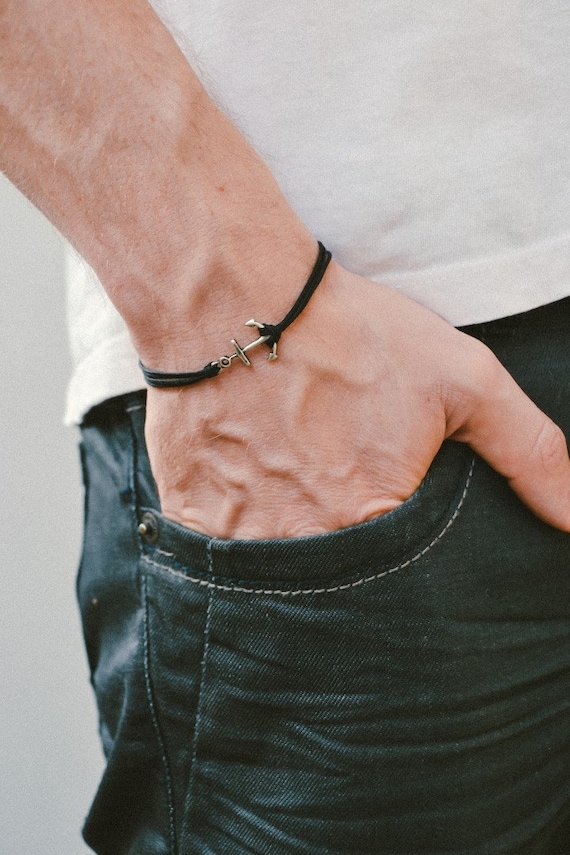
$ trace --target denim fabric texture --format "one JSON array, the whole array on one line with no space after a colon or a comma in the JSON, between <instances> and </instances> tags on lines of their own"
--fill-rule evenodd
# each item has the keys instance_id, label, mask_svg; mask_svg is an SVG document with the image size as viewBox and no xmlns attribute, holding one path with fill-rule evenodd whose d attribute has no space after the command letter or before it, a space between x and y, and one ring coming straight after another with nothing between
<instances>
[{"instance_id":1,"label":"denim fabric texture","mask_svg":"<svg viewBox=\"0 0 570 855\"><path fill-rule=\"evenodd\" d=\"M320 536L276 541L226 541L202 536L162 517L144 444L144 392L109 401L89 414L83 428L82 456L86 487L86 525L78 591L107 767L84 830L86 841L100 855L488 855L563 855L570 850L570 537L537 520L511 492L505 481L464 445L446 441L419 490L397 510L364 524ZM467 329L487 342L531 397L570 434L570 299L526 314ZM157 529L145 538L136 531L144 513L151 513Z\"/></svg>"}]
</instances>

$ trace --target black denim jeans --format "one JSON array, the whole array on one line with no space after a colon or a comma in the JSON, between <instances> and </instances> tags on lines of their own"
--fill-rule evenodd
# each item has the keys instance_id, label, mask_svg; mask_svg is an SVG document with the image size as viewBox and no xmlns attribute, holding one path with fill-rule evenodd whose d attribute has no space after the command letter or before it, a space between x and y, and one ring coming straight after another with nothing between
<instances>
[{"instance_id":1,"label":"black denim jeans","mask_svg":"<svg viewBox=\"0 0 570 855\"><path fill-rule=\"evenodd\" d=\"M85 827L85 839L100 855L434 855L563 855L570 850L570 537L542 523L521 504L502 479L464 445L446 442L417 493L398 509L368 523L329 534L289 540L241 542L210 539L162 518L144 443L144 393L109 401L89 414L84 426L82 451L87 492L85 540L78 590L107 767ZM570 299L526 314L468 329L488 343L532 398L570 434ZM144 513L150 524L146 539L136 532Z\"/></svg>"}]
</instances>

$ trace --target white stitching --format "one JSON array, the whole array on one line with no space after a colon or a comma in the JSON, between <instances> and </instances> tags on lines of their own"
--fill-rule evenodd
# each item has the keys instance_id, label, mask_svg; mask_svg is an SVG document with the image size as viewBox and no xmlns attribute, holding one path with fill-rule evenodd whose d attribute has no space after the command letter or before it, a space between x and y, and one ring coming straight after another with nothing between
<instances>
[{"instance_id":1,"label":"white stitching","mask_svg":"<svg viewBox=\"0 0 570 855\"><path fill-rule=\"evenodd\" d=\"M143 636L144 654L143 658L144 666L145 692L153 726L158 743L165 775L169 822L169 834L172 853L177 851L176 841L174 807L173 784L170 766L167 756L165 743L159 721L155 703L150 671L150 645L149 608L146 576L142 576L143 617Z\"/></svg>"},{"instance_id":2,"label":"white stitching","mask_svg":"<svg viewBox=\"0 0 570 855\"><path fill-rule=\"evenodd\" d=\"M200 682L198 692L194 730L190 771L190 778L188 784L188 801L191 811L191 803L193 784L195 778L198 750L199 732L202 719L202 709L206 670L210 639L212 609L214 598L213 594L209 594L204 630L204 646L202 658L200 666ZM212 559L210 546L208 548L208 555L209 569L212 570Z\"/></svg>"},{"instance_id":3,"label":"white stitching","mask_svg":"<svg viewBox=\"0 0 570 855\"><path fill-rule=\"evenodd\" d=\"M146 405L142 404L138 405L134 405L126 408L124 412L129 413L137 411L144 409Z\"/></svg>"},{"instance_id":4,"label":"white stitching","mask_svg":"<svg viewBox=\"0 0 570 855\"><path fill-rule=\"evenodd\" d=\"M177 577L206 588L229 592L259 595L276 595L284 597L291 597L303 595L313 595L339 592L360 586L379 579L401 570L405 569L417 561L430 551L446 534L457 518L465 501L472 478L475 464L475 456L472 460L463 492L454 512L440 533L421 551L411 558L399 565L368 577L362 578L356 581L328 588L290 590L268 589L256 589L233 585L224 585L191 576L153 561L146 554L141 557L148 564L167 572L171 575Z\"/></svg>"}]
</instances>

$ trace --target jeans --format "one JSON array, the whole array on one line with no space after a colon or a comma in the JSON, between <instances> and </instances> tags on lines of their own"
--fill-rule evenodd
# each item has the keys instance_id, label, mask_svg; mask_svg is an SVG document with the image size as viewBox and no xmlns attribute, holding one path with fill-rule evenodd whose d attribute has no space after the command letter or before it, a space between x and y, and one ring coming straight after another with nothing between
<instances>
[{"instance_id":1,"label":"jeans","mask_svg":"<svg viewBox=\"0 0 570 855\"><path fill-rule=\"evenodd\" d=\"M288 540L226 541L200 535L162 518L144 443L144 393L137 393L105 403L88 414L83 429L82 457L86 487L86 524L78 591L107 767L84 829L85 840L100 855L450 855L563 855L570 850L570 536L543 524L524 507L504 481L465 445L446 441L417 492L398 509L369 522L328 534ZM526 314L467 329L487 342L538 405L570 434L570 299ZM145 513L146 536L137 532Z\"/></svg>"}]
</instances>

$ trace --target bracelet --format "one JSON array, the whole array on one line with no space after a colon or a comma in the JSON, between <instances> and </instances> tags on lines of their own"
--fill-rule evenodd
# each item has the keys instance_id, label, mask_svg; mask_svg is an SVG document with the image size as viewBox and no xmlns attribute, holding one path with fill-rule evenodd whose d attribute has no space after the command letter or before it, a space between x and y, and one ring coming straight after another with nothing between
<instances>
[{"instance_id":1,"label":"bracelet","mask_svg":"<svg viewBox=\"0 0 570 855\"><path fill-rule=\"evenodd\" d=\"M310 298L321 281L331 259L331 253L318 241L319 251L316 263L303 289L293 306L281 322L275 325L260 323L252 319L246 322L246 326L258 328L259 337L242 348L235 339L230 340L236 351L229 356L223 356L209 363L199 371L179 373L162 372L149 369L139 362L145 380L148 385L159 388L174 388L192 385L202 380L217 376L221 371L230 367L235 359L239 358L245 365L252 365L246 353L263 343L270 348L269 361L277 359L277 345L282 333L298 316L308 303Z\"/></svg>"}]
</instances>

